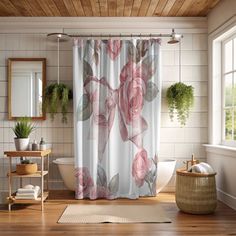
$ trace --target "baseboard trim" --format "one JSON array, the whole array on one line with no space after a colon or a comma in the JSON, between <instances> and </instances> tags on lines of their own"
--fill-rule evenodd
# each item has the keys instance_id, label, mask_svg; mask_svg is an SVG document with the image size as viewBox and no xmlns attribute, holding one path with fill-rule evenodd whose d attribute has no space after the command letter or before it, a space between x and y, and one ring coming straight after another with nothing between
<instances>
[{"instance_id":1,"label":"baseboard trim","mask_svg":"<svg viewBox=\"0 0 236 236\"><path fill-rule=\"evenodd\" d=\"M224 203L230 207L231 208L235 210L236 210L236 197L229 194L217 188L217 194L218 200Z\"/></svg>"}]
</instances>

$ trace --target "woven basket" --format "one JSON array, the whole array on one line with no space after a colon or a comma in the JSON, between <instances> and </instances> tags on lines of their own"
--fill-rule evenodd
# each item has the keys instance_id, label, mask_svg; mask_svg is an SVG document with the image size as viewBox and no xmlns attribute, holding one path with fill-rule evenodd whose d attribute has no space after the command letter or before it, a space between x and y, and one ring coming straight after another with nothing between
<instances>
[{"instance_id":1,"label":"woven basket","mask_svg":"<svg viewBox=\"0 0 236 236\"><path fill-rule=\"evenodd\" d=\"M32 163L30 164L17 164L16 167L16 173L20 175L22 175L33 174L37 172L37 163Z\"/></svg>"},{"instance_id":2,"label":"woven basket","mask_svg":"<svg viewBox=\"0 0 236 236\"><path fill-rule=\"evenodd\" d=\"M215 177L216 173L212 174L192 173L188 172L184 169L180 169L176 171L177 176L176 177L176 203L179 209L184 212L194 214L209 214L214 212L216 208L217 204L216 185L215 181Z\"/></svg>"}]
</instances>

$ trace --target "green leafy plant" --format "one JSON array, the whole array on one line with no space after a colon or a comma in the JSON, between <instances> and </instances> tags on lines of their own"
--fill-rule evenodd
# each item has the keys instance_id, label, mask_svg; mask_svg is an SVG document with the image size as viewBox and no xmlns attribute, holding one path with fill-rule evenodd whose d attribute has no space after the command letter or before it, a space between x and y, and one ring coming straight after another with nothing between
<instances>
[{"instance_id":1,"label":"green leafy plant","mask_svg":"<svg viewBox=\"0 0 236 236\"><path fill-rule=\"evenodd\" d=\"M179 82L174 84L167 89L166 98L167 96L167 102L169 110L171 120L173 121L175 110L177 113L177 118L180 123L183 127L186 123L187 118L189 117L189 113L190 109L193 105L194 99L194 88L185 84L181 82Z\"/></svg>"},{"instance_id":2,"label":"green leafy plant","mask_svg":"<svg viewBox=\"0 0 236 236\"><path fill-rule=\"evenodd\" d=\"M62 122L65 123L67 122L67 114L69 102L69 100L71 100L73 96L72 94L72 90L66 85L61 83L55 83L46 87L45 91L44 96L43 108L44 112L49 112L52 120L54 119L54 115L58 112L58 108L61 108L62 116Z\"/></svg>"},{"instance_id":3,"label":"green leafy plant","mask_svg":"<svg viewBox=\"0 0 236 236\"><path fill-rule=\"evenodd\" d=\"M34 163L30 160L25 158L26 159L22 158L21 159L21 164L32 164Z\"/></svg>"},{"instance_id":4,"label":"green leafy plant","mask_svg":"<svg viewBox=\"0 0 236 236\"><path fill-rule=\"evenodd\" d=\"M27 117L22 117L24 118L19 118L16 123L14 127L13 129L12 127L12 129L15 134L17 138L28 138L31 133L35 128L35 126L31 123L31 119Z\"/></svg>"}]
</instances>

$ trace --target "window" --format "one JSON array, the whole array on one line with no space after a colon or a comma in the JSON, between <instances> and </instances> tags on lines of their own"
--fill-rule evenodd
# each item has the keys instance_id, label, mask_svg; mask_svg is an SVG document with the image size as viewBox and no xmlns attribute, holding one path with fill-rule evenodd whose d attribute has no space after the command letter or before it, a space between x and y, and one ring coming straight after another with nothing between
<instances>
[{"instance_id":1,"label":"window","mask_svg":"<svg viewBox=\"0 0 236 236\"><path fill-rule=\"evenodd\" d=\"M222 101L223 111L222 117L223 123L223 128L222 132L223 136L222 138L224 144L236 144L236 34L227 39L222 42L222 79L223 83L222 90L223 97Z\"/></svg>"}]
</instances>

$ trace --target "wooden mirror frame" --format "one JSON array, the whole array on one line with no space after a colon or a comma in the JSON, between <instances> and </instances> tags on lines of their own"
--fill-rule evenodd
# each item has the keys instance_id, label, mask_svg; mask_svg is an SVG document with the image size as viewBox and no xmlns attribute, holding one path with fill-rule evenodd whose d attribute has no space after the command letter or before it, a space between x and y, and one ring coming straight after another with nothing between
<instances>
[{"instance_id":1,"label":"wooden mirror frame","mask_svg":"<svg viewBox=\"0 0 236 236\"><path fill-rule=\"evenodd\" d=\"M11 72L12 66L12 62L19 61L38 61L42 62L42 89L43 89L42 93L43 95L46 87L46 58L8 58L8 119L10 120L14 120L21 117L13 117L12 115L11 98L12 90L11 92L12 79ZM38 117L29 117L33 120L44 120L46 119L46 115L45 111L42 111L42 116Z\"/></svg>"}]
</instances>

